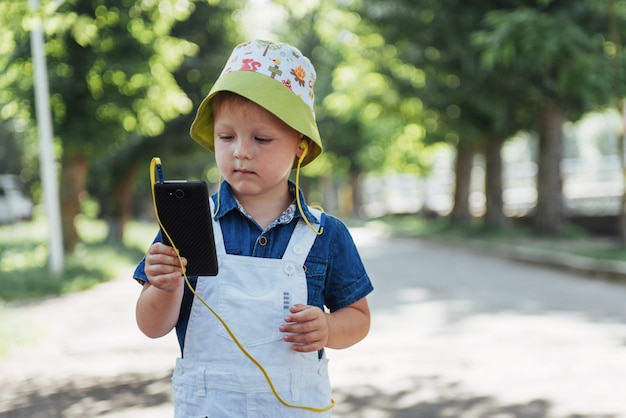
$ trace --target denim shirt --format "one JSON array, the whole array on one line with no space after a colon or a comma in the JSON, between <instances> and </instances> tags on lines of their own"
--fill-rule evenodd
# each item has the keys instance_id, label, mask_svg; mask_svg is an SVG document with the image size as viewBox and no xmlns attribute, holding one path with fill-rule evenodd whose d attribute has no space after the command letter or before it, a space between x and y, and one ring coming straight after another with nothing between
<instances>
[{"instance_id":1,"label":"denim shirt","mask_svg":"<svg viewBox=\"0 0 626 418\"><path fill-rule=\"evenodd\" d=\"M350 305L362 299L372 291L373 287L348 229L339 219L325 214L325 223L323 233L317 237L305 262L309 305L327 309L332 312ZM286 248L296 224L301 216L294 203L264 231L240 206L227 183L223 182L220 188L218 207L218 194L212 195L214 206L219 208L216 218L221 224L226 254L267 258L281 258ZM180 313L176 327L181 353L194 295L186 286ZM149 281L145 273L145 256L135 270L133 278L142 283ZM309 210L305 203L303 193L299 190L303 211L309 220L319 221ZM198 277L188 277L194 289ZM290 190L295 194L295 184L289 182ZM161 242L160 232L154 242Z\"/></svg>"}]
</instances>

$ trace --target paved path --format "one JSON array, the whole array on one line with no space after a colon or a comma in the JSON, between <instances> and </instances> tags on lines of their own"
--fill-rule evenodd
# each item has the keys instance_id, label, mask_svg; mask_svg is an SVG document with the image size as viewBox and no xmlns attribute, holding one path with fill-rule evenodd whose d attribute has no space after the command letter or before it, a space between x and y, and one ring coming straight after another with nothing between
<instances>
[{"instance_id":1,"label":"paved path","mask_svg":"<svg viewBox=\"0 0 626 418\"><path fill-rule=\"evenodd\" d=\"M354 229L354 234L376 288L370 299L373 316L371 333L365 341L347 350L329 352L336 405L335 418L446 418L626 418L626 287L586 279L567 273L420 241L383 238L370 230ZM0 417L52 417L163 418L172 416L169 375L178 349L173 335L154 341L142 336L134 325L134 303L140 287L131 280L121 278L89 291L10 310L10 314L24 327L40 334L39 340L17 350L0 362Z\"/></svg>"}]
</instances>

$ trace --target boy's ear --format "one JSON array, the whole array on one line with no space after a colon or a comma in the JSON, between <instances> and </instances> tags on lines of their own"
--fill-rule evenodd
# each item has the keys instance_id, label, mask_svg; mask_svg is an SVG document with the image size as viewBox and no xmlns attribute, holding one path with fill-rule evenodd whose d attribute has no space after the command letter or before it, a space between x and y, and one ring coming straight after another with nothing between
<instances>
[{"instance_id":1,"label":"boy's ear","mask_svg":"<svg viewBox=\"0 0 626 418\"><path fill-rule=\"evenodd\" d=\"M302 138L300 142L299 149L303 151L299 154L299 158L300 160L304 159L308 152L309 146L308 140L306 138Z\"/></svg>"}]
</instances>

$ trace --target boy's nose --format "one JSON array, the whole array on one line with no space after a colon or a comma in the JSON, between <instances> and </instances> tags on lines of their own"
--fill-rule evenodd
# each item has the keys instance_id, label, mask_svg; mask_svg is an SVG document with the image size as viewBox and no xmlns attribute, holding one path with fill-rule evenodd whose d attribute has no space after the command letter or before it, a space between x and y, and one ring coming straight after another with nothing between
<instances>
[{"instance_id":1,"label":"boy's nose","mask_svg":"<svg viewBox=\"0 0 626 418\"><path fill-rule=\"evenodd\" d=\"M233 154L235 158L249 158L250 156L251 148L247 141L239 139L235 145L234 152Z\"/></svg>"}]
</instances>

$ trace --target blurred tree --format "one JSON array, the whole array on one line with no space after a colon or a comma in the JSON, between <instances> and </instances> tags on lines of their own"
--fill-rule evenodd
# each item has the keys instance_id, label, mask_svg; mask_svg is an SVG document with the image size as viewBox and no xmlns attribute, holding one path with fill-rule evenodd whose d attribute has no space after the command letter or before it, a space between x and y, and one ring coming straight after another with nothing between
<instances>
[{"instance_id":1,"label":"blurred tree","mask_svg":"<svg viewBox=\"0 0 626 418\"><path fill-rule=\"evenodd\" d=\"M42 17L47 38L46 46L54 130L59 145L61 162L61 209L65 249L71 252L79 240L73 220L80 210L80 198L91 161L104 156L111 150L125 142L130 135L154 136L162 132L164 121L191 110L191 103L175 83L171 73L180 63L183 56L195 52L192 44L168 36L173 23L188 16L190 9L183 3L168 1L153 3L125 0L110 7L100 0L45 2L34 14L24 8L15 17L28 29L32 17ZM9 96L3 100L5 108L31 107L32 71L27 43L16 44L12 60L5 66L7 74L21 74L7 81ZM13 36L23 42L26 38L21 27L16 27Z\"/></svg>"},{"instance_id":2,"label":"blurred tree","mask_svg":"<svg viewBox=\"0 0 626 418\"><path fill-rule=\"evenodd\" d=\"M564 213L560 164L563 153L563 125L566 120L577 120L586 112L607 104L611 101L612 80L605 75L610 73L610 60L605 51L606 15L588 1L566 2L546 0L519 2L519 6L512 9L490 11L485 17L485 30L476 33L473 44L482 50L481 55L485 69L505 74L517 80L526 93L519 100L526 109L533 109L539 140L537 187L538 197L533 222L535 230L542 233L559 233L562 228Z\"/></svg>"},{"instance_id":3,"label":"blurred tree","mask_svg":"<svg viewBox=\"0 0 626 418\"><path fill-rule=\"evenodd\" d=\"M626 68L626 56L624 53L624 43L623 39L626 34L623 29L626 27L626 1L620 0L607 0L606 7L602 10L606 10L607 16L608 37L605 46L605 50L611 59L612 63L611 79L614 86L614 104L622 116L622 132L618 139L617 154L618 152L621 167L623 184L626 185L626 102L625 94L626 86L626 73L623 68ZM618 235L622 246L626 246L626 187L625 185L621 198L618 225Z\"/></svg>"},{"instance_id":4,"label":"blurred tree","mask_svg":"<svg viewBox=\"0 0 626 418\"><path fill-rule=\"evenodd\" d=\"M351 202L348 208L354 215L361 205L360 188L358 184L363 173L375 171L383 172L390 167L399 165L409 172L422 173L427 165L428 154L422 151L423 128L416 122L422 110L421 103L413 97L405 97L390 81L388 60L401 65L394 48L386 44L377 27L363 20L360 14L361 3L345 1L340 4L329 0L323 0L305 5L301 2L282 0L283 4L289 12L286 28L287 34L307 54L310 50L318 75L316 86L317 117L326 152L321 159L307 173L336 177L346 176L350 187ZM418 70L404 68L403 76L406 83L419 84L423 82L423 74ZM399 152L388 153L389 148Z\"/></svg>"},{"instance_id":5,"label":"blurred tree","mask_svg":"<svg viewBox=\"0 0 626 418\"><path fill-rule=\"evenodd\" d=\"M457 145L456 200L452 219L468 219L466 200L468 195L470 154L476 147L469 144L481 144L486 158L485 189L487 198L485 226L502 226L507 222L502 209L502 173L501 148L505 139L521 129L536 129L540 132L539 178L537 184L539 195L535 226L540 231L559 232L563 215L560 178L561 128L566 117L576 119L585 112L607 103L610 84L606 77L608 60L603 48L601 7L593 7L594 2L580 2L487 0L467 3L395 0L363 3L363 12L384 37L386 42L394 46L403 62L423 71L425 78L424 86L418 89L404 88L393 76L395 88L405 94L419 97L425 108L422 123L426 131L426 142L445 140Z\"/></svg>"},{"instance_id":6,"label":"blurred tree","mask_svg":"<svg viewBox=\"0 0 626 418\"><path fill-rule=\"evenodd\" d=\"M80 201L89 170L94 167L94 175L90 180L91 188L102 202L103 216L110 221L111 237L119 239L129 212L128 205L137 168L147 166L150 160L146 155L176 147L179 141L165 140L166 123L182 115L191 115L195 104L177 82L186 83L197 105L208 89L207 84L220 71L211 68L213 61L219 59L222 66L225 58L216 52L226 40L230 43L235 36L229 15L237 4L232 2L227 8L215 0L198 2L170 0L155 2L123 0L113 5L101 0L81 1L67 0L61 3L48 1L34 14L21 2L3 2L3 19L12 25L0 33L8 42L9 59L0 58L4 71L0 83L4 89L0 97L3 119L21 120L28 126L33 126L31 111L32 82L27 30L32 16L43 16L47 36L46 51L48 61L54 129L62 168L61 183L61 201L65 250L71 251L79 240L73 220L80 210ZM205 59L203 65L174 76L184 59L198 53L200 46L204 47L200 59ZM181 25L177 30L194 40L190 41L173 34L173 26L189 18L197 6L199 12L192 26ZM188 137L189 120L183 131L171 130L167 134ZM192 149L191 140L182 142ZM15 3L23 6L7 6Z\"/></svg>"},{"instance_id":7,"label":"blurred tree","mask_svg":"<svg viewBox=\"0 0 626 418\"><path fill-rule=\"evenodd\" d=\"M486 180L487 208L485 226L503 226L508 221L503 212L501 147L506 139L521 129L539 131L539 151L538 200L534 222L538 231L559 233L563 217L560 165L562 153L562 125L566 119L577 120L583 113L610 103L609 55L607 51L606 8L594 1L564 2L553 0L485 0L473 2L440 2L432 0L354 1L345 0L339 6L322 1L304 6L300 2L291 8L295 19L308 12L312 17L312 27L327 51L335 51L332 89L323 100L323 112L332 116L333 129L340 131L332 150L341 154L340 147L345 146L351 169L359 169L359 157L400 170L410 170L413 155L425 154L423 144L444 141L457 145L456 201L452 219L468 219L469 172L472 150L482 149L486 157ZM401 112L410 107L412 114ZM378 149L379 154L366 151Z\"/></svg>"},{"instance_id":8,"label":"blurred tree","mask_svg":"<svg viewBox=\"0 0 626 418\"><path fill-rule=\"evenodd\" d=\"M122 241L125 223L133 216L132 207L134 202L151 201L149 194L148 167L151 157L160 155L167 178L189 178L202 179L212 159L211 154L190 139L189 130L196 111L188 111L166 123L162 132L154 137L135 135L94 163L88 179L90 193L98 198L102 215L109 225L109 240ZM221 71L234 45L242 41L238 25L232 18L233 12L244 5L245 1L213 2L197 0L191 2L191 10L187 19L174 22L170 35L194 46L195 53L185 56L180 64L172 73L177 84L191 101L195 110L208 92Z\"/></svg>"},{"instance_id":9,"label":"blurred tree","mask_svg":"<svg viewBox=\"0 0 626 418\"><path fill-rule=\"evenodd\" d=\"M487 199L485 225L500 227L508 224L503 212L502 195L502 165L500 151L505 139L528 125L528 120L523 117L523 113L511 110L515 105L514 100L522 93L516 81L499 72L482 69L479 54L471 41L474 32L481 28L484 15L491 10L510 3L506 1L488 0L473 2L420 0L420 1L397 0L368 2L363 9L368 18L397 52L398 62L388 69L395 86L405 98L418 98L425 109L421 122L425 130L425 141L429 143L444 141L455 146L457 151L455 179L454 206L451 213L451 220L455 222L468 222L471 217L468 201L474 152L482 150L486 158L485 190ZM409 85L399 76L408 69L423 73L423 81L418 85Z\"/></svg>"},{"instance_id":10,"label":"blurred tree","mask_svg":"<svg viewBox=\"0 0 626 418\"><path fill-rule=\"evenodd\" d=\"M535 220L538 230L558 232L563 214L559 166L561 125L566 118L576 119L584 112L611 101L610 82L623 84L620 43L625 13L623 0L564 2L553 0L482 0L473 2L422 0L355 0L303 2L277 0L289 12L285 23L277 18L272 29L312 58L319 74L316 86L318 120L327 153L306 171L310 175L345 175L354 185L362 172L390 170L424 174L430 162L429 144L444 141L457 147L456 186L453 219L468 220L470 172L473 152L484 152L487 161L485 224L499 226L507 222L502 211L501 148L506 138L520 129L539 129L541 140L539 199ZM102 215L111 222L112 237L120 239L136 174L155 153L173 159L172 172L190 176L183 165L197 173L207 168L205 152L188 139L188 129L195 109L215 78L233 44L242 39L230 15L245 3L213 0L145 2L126 0L107 7L104 1L45 2L40 13L46 16L55 131L64 168L64 190L69 190L64 209L67 227L72 230L85 173L89 170L89 191L101 201ZM0 134L27 136L30 124L30 65L26 31L30 13L23 2L0 3L1 37L0 116L12 124L3 123ZM359 194L354 193L353 208L359 208ZM21 147L25 161L34 153ZM141 190L149 190L146 175Z\"/></svg>"},{"instance_id":11,"label":"blurred tree","mask_svg":"<svg viewBox=\"0 0 626 418\"><path fill-rule=\"evenodd\" d=\"M9 173L20 174L23 180L32 185L32 180L38 171L38 148L35 132L31 123L32 78L23 76L33 72L29 57L30 53L29 33L22 28L24 16L30 13L28 2L0 2L0 173ZM31 189L31 194L36 190Z\"/></svg>"}]
</instances>

